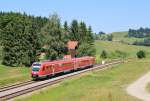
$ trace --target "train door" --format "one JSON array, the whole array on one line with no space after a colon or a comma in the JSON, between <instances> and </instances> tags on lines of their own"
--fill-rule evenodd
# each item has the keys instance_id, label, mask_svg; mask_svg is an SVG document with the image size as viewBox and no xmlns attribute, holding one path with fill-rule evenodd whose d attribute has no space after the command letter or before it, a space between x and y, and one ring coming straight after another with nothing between
<instances>
[{"instance_id":1,"label":"train door","mask_svg":"<svg viewBox=\"0 0 150 101\"><path fill-rule=\"evenodd\" d=\"M74 69L75 71L78 67L79 69L78 60L76 58L73 60L74 64Z\"/></svg>"}]
</instances>

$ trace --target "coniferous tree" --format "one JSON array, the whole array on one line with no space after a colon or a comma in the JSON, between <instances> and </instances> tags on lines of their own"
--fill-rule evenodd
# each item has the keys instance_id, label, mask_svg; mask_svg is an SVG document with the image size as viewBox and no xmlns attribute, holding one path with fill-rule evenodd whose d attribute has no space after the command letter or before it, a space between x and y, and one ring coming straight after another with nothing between
<instances>
[{"instance_id":1,"label":"coniferous tree","mask_svg":"<svg viewBox=\"0 0 150 101\"><path fill-rule=\"evenodd\" d=\"M62 27L61 29L60 19L57 14L53 14L55 15L50 16L48 23L42 28L42 32L40 33L42 33L44 37L43 39L45 40L43 45L47 45L47 49L46 56L47 59L54 60L59 58L63 58L62 57L64 53L65 47L64 41L63 43Z\"/></svg>"},{"instance_id":2,"label":"coniferous tree","mask_svg":"<svg viewBox=\"0 0 150 101\"><path fill-rule=\"evenodd\" d=\"M6 65L12 66L16 66L23 65L27 66L31 65L32 62L37 61L39 52L40 52L41 47L40 40L40 34L37 32L39 31L38 28L40 28L38 24L36 22L35 18L32 16L28 16L24 13L23 15L19 13L14 13L10 12L12 13L5 13L1 14L2 18L2 22L0 23L1 29L0 27L1 33L1 38L2 38L1 42L3 49L2 49L3 54L2 63ZM42 24L41 25L42 27Z\"/></svg>"},{"instance_id":3,"label":"coniferous tree","mask_svg":"<svg viewBox=\"0 0 150 101\"><path fill-rule=\"evenodd\" d=\"M70 37L69 35L70 39L71 40L79 41L79 25L77 20L73 20L70 27Z\"/></svg>"},{"instance_id":4,"label":"coniferous tree","mask_svg":"<svg viewBox=\"0 0 150 101\"><path fill-rule=\"evenodd\" d=\"M25 14L15 13L11 12L7 13L0 12L0 43L2 46L3 57L2 60L3 64L11 66L16 66L23 65L30 66L32 62L37 61L41 52L41 48L46 46L46 49L43 51L46 52L47 59L53 60L56 59L60 58L65 54L67 53L66 46L67 42L70 40L78 41L79 45L77 49L78 55L79 56L95 55L94 41L94 39L91 27L86 28L88 27L87 26L84 22L78 22L77 20L73 20L70 26L69 27L67 21L64 22L64 26L62 28L59 17L55 14L51 16L50 15L50 19L48 19L44 17L37 17Z\"/></svg>"}]
</instances>

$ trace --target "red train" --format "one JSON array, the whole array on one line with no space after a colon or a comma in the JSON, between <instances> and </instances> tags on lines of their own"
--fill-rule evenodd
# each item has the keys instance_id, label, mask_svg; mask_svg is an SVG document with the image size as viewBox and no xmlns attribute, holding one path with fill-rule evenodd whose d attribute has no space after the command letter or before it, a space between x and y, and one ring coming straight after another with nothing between
<instances>
[{"instance_id":1,"label":"red train","mask_svg":"<svg viewBox=\"0 0 150 101\"><path fill-rule=\"evenodd\" d=\"M33 63L32 66L32 73L31 71L32 78L36 79L48 77L52 75L54 75L58 73L69 71L74 70L81 68L85 68L91 66L91 67L93 66L95 62L95 58L93 57L85 56L87 57L75 58L63 60L48 61L40 62L42 63L37 62Z\"/></svg>"}]
</instances>

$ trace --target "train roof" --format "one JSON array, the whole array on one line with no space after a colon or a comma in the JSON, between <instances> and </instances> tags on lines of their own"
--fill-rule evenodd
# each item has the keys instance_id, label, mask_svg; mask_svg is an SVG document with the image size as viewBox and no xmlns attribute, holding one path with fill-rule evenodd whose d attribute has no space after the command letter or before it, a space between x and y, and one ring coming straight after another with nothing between
<instances>
[{"instance_id":1,"label":"train roof","mask_svg":"<svg viewBox=\"0 0 150 101\"><path fill-rule=\"evenodd\" d=\"M85 59L89 59L93 57L87 56L84 57L76 58L69 59L55 60L54 61L48 60L41 62L41 64L48 64L46 63L50 64L63 63L69 62L70 60L70 62L73 61Z\"/></svg>"}]
</instances>

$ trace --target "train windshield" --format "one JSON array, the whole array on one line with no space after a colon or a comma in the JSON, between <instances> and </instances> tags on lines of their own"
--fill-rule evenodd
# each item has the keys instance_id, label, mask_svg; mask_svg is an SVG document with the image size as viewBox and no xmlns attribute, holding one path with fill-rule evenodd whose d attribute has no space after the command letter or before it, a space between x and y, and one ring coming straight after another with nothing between
<instances>
[{"instance_id":1,"label":"train windshield","mask_svg":"<svg viewBox=\"0 0 150 101\"><path fill-rule=\"evenodd\" d=\"M32 71L39 71L41 64L33 64L32 69Z\"/></svg>"}]
</instances>

